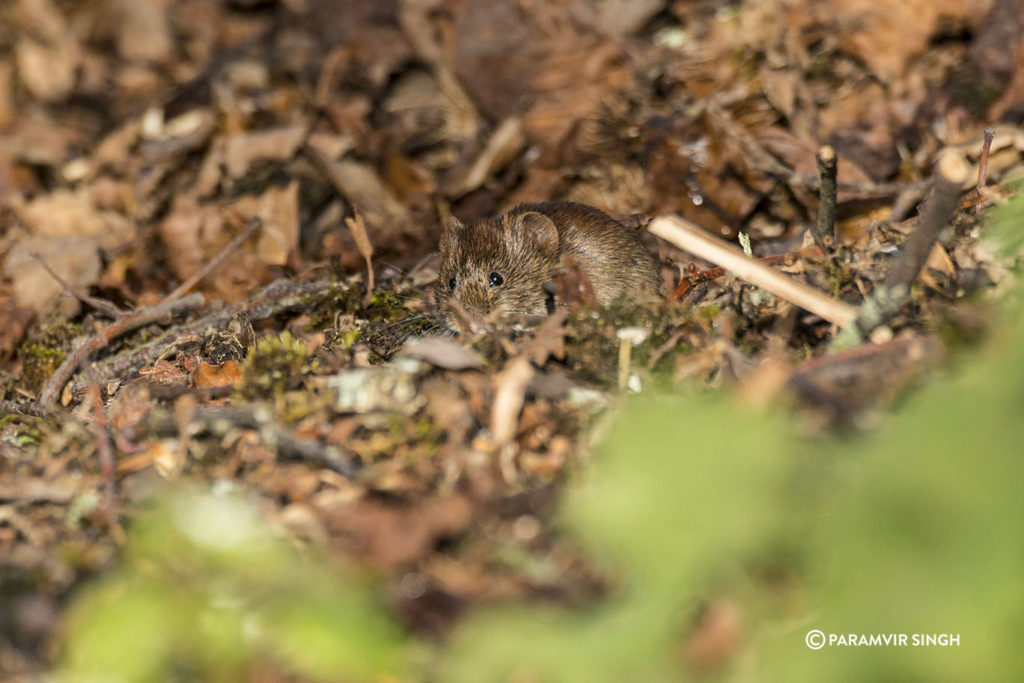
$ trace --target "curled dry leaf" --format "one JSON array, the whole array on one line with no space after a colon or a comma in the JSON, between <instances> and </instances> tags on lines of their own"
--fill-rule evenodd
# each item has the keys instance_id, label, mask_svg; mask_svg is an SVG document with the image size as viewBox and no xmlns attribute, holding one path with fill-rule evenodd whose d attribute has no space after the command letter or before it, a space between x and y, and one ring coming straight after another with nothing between
<instances>
[{"instance_id":1,"label":"curled dry leaf","mask_svg":"<svg viewBox=\"0 0 1024 683\"><path fill-rule=\"evenodd\" d=\"M367 273L366 301L368 301L374 290L374 274L372 265L373 247L361 215L357 214L353 217L346 218L345 222L359 250L365 261Z\"/></svg>"},{"instance_id":2,"label":"curled dry leaf","mask_svg":"<svg viewBox=\"0 0 1024 683\"><path fill-rule=\"evenodd\" d=\"M224 164L229 175L235 179L241 178L257 160L274 160L285 161L291 159L306 140L308 128L304 125L297 126L236 134L226 137L224 144Z\"/></svg>"},{"instance_id":3,"label":"curled dry leaf","mask_svg":"<svg viewBox=\"0 0 1024 683\"><path fill-rule=\"evenodd\" d=\"M308 148L317 165L339 192L351 203L373 233L380 244L398 236L408 227L410 220L408 209L383 182L370 165L350 160L333 161L316 149Z\"/></svg>"}]
</instances>

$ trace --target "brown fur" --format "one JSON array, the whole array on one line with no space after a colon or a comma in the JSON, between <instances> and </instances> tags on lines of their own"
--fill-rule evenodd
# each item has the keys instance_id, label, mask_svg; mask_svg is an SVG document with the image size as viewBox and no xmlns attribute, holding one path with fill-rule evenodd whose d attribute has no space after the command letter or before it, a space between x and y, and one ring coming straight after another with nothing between
<instances>
[{"instance_id":1,"label":"brown fur","mask_svg":"<svg viewBox=\"0 0 1024 683\"><path fill-rule=\"evenodd\" d=\"M640 293L661 294L661 285L657 260L642 244L637 235L600 210L568 201L520 205L500 216L465 225L453 218L446 226L440 242L441 260L435 298L444 323L455 330L457 317L452 311L452 301L457 302L471 319L485 321L510 315L546 315L548 298L542 286L551 281L563 254L569 253L589 279L599 302L604 305L621 296ZM489 283L492 272L500 275L503 284L495 286ZM453 290L450 285L453 277L456 282Z\"/></svg>"}]
</instances>

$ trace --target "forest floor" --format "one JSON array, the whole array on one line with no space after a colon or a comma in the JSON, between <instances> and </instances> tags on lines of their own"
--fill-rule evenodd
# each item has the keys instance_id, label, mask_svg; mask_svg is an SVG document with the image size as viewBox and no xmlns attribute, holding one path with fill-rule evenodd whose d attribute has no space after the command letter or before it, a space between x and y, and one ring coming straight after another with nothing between
<instances>
[{"instance_id":1,"label":"forest floor","mask_svg":"<svg viewBox=\"0 0 1024 683\"><path fill-rule=\"evenodd\" d=\"M1006 289L1007 269L984 241L986 207L1003 202L1024 172L1024 15L1014 0L846 0L770 2L367 0L251 0L112 1L18 0L0 6L0 600L0 672L30 676L54 666L64 606L84 580L119 565L126 530L140 511L182 482L231 484L258 500L263 516L294 539L380 577L405 628L430 642L443 638L467 611L481 604L533 601L581 605L605 592L610 579L549 523L565 486L587 467L605 418L624 394L654 389L713 393L729 387L751 405L783 404L808 432L870 429L877 414L958 349L978 343L992 323L990 303ZM642 239L661 259L666 301L596 310L579 297L538 328L500 328L460 337L435 335L432 294L441 226L451 216L473 221L526 201L573 200L622 216L676 214L727 242L748 241L754 258L842 304L859 308L883 282L930 196L935 163L946 153L970 165L955 211L905 301L854 350L829 351L840 326L647 232ZM835 237L822 251L810 236L819 213L818 151L825 144L839 157Z\"/></svg>"}]
</instances>

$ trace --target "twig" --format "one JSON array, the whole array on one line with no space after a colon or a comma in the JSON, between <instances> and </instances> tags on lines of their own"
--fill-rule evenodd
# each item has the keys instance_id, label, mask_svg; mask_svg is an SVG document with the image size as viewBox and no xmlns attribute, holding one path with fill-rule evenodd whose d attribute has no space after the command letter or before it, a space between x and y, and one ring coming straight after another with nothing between
<instances>
[{"instance_id":1,"label":"twig","mask_svg":"<svg viewBox=\"0 0 1024 683\"><path fill-rule=\"evenodd\" d=\"M987 127L984 131L984 141L979 161L978 180L975 188L980 192L982 187L986 184L987 180L988 162L990 154L992 143L995 136L995 130Z\"/></svg>"},{"instance_id":2,"label":"twig","mask_svg":"<svg viewBox=\"0 0 1024 683\"><path fill-rule=\"evenodd\" d=\"M44 417L45 411L39 406L38 402L28 402L20 403L16 401L2 400L0 403L0 417L16 414L31 417Z\"/></svg>"},{"instance_id":3,"label":"twig","mask_svg":"<svg viewBox=\"0 0 1024 683\"><path fill-rule=\"evenodd\" d=\"M969 175L969 167L959 155L949 154L941 156L936 165L936 175L933 193L923 208L920 220L914 231L902 244L900 259L887 274L883 284L890 289L900 287L909 288L925 263L931 250L941 231L949 222L957 205L961 190Z\"/></svg>"},{"instance_id":4,"label":"twig","mask_svg":"<svg viewBox=\"0 0 1024 683\"><path fill-rule=\"evenodd\" d=\"M354 458L345 456L339 446L321 444L315 440L298 438L292 430L275 422L271 411L262 406L248 407L231 407L199 406L190 422L199 425L201 429L217 436L224 436L230 428L251 429L258 431L264 442L276 449L280 455L297 459L330 469L347 478L354 479L360 470ZM178 432L179 428L170 410L154 411L146 421L145 428L146 433L170 436Z\"/></svg>"},{"instance_id":5,"label":"twig","mask_svg":"<svg viewBox=\"0 0 1024 683\"><path fill-rule=\"evenodd\" d=\"M933 193L924 206L918 225L902 246L899 259L889 271L884 279L862 306L855 323L845 327L833 342L833 348L847 348L860 344L875 329L890 319L909 296L912 285L926 261L940 233L949 222L956 210L962 187L969 179L969 166L958 154L946 153L936 163Z\"/></svg>"},{"instance_id":6,"label":"twig","mask_svg":"<svg viewBox=\"0 0 1024 683\"><path fill-rule=\"evenodd\" d=\"M983 188L987 181L988 164L992 143L995 136L995 130L987 127L984 131L984 142L979 161L978 179L976 185L976 192L981 198ZM979 201L974 208L976 213L981 212L982 202Z\"/></svg>"},{"instance_id":7,"label":"twig","mask_svg":"<svg viewBox=\"0 0 1024 683\"><path fill-rule=\"evenodd\" d=\"M180 298L200 281L221 264L225 258L238 248L241 244L262 227L262 219L257 216L249 220L244 230L237 235L230 241L208 262L183 282L173 291L165 297L162 303L167 303Z\"/></svg>"},{"instance_id":8,"label":"twig","mask_svg":"<svg viewBox=\"0 0 1024 683\"><path fill-rule=\"evenodd\" d=\"M816 244L826 255L830 261L835 238L835 224L837 193L836 187L837 167L837 157L834 150L831 146L826 145L821 147L816 155L817 167L820 179L819 190L819 205L817 221L813 226L813 236Z\"/></svg>"},{"instance_id":9,"label":"twig","mask_svg":"<svg viewBox=\"0 0 1024 683\"><path fill-rule=\"evenodd\" d=\"M774 294L839 326L847 326L857 318L857 311L854 307L834 299L759 262L746 256L736 248L712 236L694 224L675 216L659 216L648 226L651 233L694 255L717 264L741 278Z\"/></svg>"},{"instance_id":10,"label":"twig","mask_svg":"<svg viewBox=\"0 0 1024 683\"><path fill-rule=\"evenodd\" d=\"M279 280L269 285L249 299L213 312L203 317L169 329L160 337L140 348L129 349L94 365L101 377L120 376L132 369L137 368L156 359L182 337L202 335L206 329L219 329L241 314L245 314L252 321L263 320L290 311L307 309L324 298L344 296L347 285L332 280L323 280L307 283L298 283L286 280Z\"/></svg>"},{"instance_id":11,"label":"twig","mask_svg":"<svg viewBox=\"0 0 1024 683\"><path fill-rule=\"evenodd\" d=\"M84 303L115 318L125 313L125 311L108 301L94 297L75 287L66 281L51 268L39 253L33 253L32 255L52 278L68 293Z\"/></svg>"},{"instance_id":12,"label":"twig","mask_svg":"<svg viewBox=\"0 0 1024 683\"><path fill-rule=\"evenodd\" d=\"M716 279L725 275L727 271L721 267L715 267L698 272L694 272L682 278L674 291L672 296L673 300L677 300L687 294L692 288L701 283ZM758 261L767 265L774 265L810 255L822 255L821 250L817 247L810 247L794 252L759 258Z\"/></svg>"},{"instance_id":13,"label":"twig","mask_svg":"<svg viewBox=\"0 0 1024 683\"><path fill-rule=\"evenodd\" d=\"M39 399L39 405L43 411L48 411L53 405L60 391L79 367L86 362L93 353L105 347L114 339L133 330L179 312L201 307L205 302L205 297L199 292L178 300L164 302L155 306L139 310L123 315L74 349L57 369L44 388Z\"/></svg>"},{"instance_id":14,"label":"twig","mask_svg":"<svg viewBox=\"0 0 1024 683\"><path fill-rule=\"evenodd\" d=\"M115 468L113 452L110 436L107 430L107 421L98 381L90 385L90 394L93 405L93 414L92 418L96 433L96 444L103 484L104 514L108 524L113 525L117 518L114 479Z\"/></svg>"}]
</instances>

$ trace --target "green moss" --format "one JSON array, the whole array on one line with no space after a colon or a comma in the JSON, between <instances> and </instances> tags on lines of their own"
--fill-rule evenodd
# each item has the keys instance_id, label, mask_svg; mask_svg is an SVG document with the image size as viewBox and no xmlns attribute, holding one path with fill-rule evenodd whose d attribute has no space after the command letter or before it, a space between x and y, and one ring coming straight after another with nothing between
<instances>
[{"instance_id":1,"label":"green moss","mask_svg":"<svg viewBox=\"0 0 1024 683\"><path fill-rule=\"evenodd\" d=\"M350 281L339 281L329 288L327 293L308 297L308 301L303 301L302 310L309 311L310 321L306 329L313 330L320 330L334 326L340 314L344 315L355 316L361 306L362 298L361 287Z\"/></svg>"},{"instance_id":2,"label":"green moss","mask_svg":"<svg viewBox=\"0 0 1024 683\"><path fill-rule=\"evenodd\" d=\"M19 354L23 368L21 380L21 386L29 392L38 393L63 361L66 355L64 351L33 342L26 342L20 347Z\"/></svg>"},{"instance_id":3,"label":"green moss","mask_svg":"<svg viewBox=\"0 0 1024 683\"><path fill-rule=\"evenodd\" d=\"M306 353L304 343L286 331L277 336L267 337L259 341L251 351L242 366L242 383L240 389L241 394L248 398L262 398L279 395L286 390L299 386L306 369Z\"/></svg>"},{"instance_id":4,"label":"green moss","mask_svg":"<svg viewBox=\"0 0 1024 683\"><path fill-rule=\"evenodd\" d=\"M353 345L360 341L363 336L363 330L357 327L352 327L345 330L332 330L326 345L330 348L340 348L347 351L351 349Z\"/></svg>"},{"instance_id":5,"label":"green moss","mask_svg":"<svg viewBox=\"0 0 1024 683\"><path fill-rule=\"evenodd\" d=\"M364 311L366 319L382 319L390 321L396 321L404 317L408 317L411 313L403 303L399 296L392 292L388 291L380 291L374 293L370 298L368 305Z\"/></svg>"}]
</instances>

